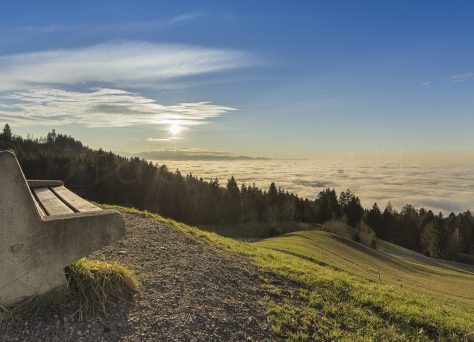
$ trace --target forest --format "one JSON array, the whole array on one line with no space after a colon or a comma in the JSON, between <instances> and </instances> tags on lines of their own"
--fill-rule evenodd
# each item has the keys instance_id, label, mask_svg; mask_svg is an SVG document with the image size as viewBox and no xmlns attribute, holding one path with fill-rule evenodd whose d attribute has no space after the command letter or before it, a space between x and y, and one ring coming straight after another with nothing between
<instances>
[{"instance_id":1,"label":"forest","mask_svg":"<svg viewBox=\"0 0 474 342\"><path fill-rule=\"evenodd\" d=\"M389 202L383 210L375 203L371 209L364 209L358 196L347 189L338 195L334 189L326 189L315 195L314 199L303 198L282 189L271 183L267 189L261 189L252 184L240 184L232 177L223 185L216 179L208 180L170 170L164 165L159 166L140 158L126 158L111 152L91 149L72 137L51 131L45 137L37 138L14 135L7 123L0 134L0 150L14 150L27 179L62 179L66 186L85 198L102 203L117 204L158 213L163 216L194 225L262 223L273 225L295 222L314 223L324 223L332 220L341 221L360 231L369 229L379 238L427 255L445 259L472 262L474 251L474 217L470 211L445 215L422 208L418 209L407 203L400 211L395 210Z\"/></svg>"}]
</instances>

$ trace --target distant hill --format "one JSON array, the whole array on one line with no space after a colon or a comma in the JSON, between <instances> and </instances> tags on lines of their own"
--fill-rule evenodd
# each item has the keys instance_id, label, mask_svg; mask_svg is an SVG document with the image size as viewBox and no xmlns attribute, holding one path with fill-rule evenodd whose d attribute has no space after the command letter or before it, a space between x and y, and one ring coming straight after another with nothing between
<instances>
[{"instance_id":1,"label":"distant hill","mask_svg":"<svg viewBox=\"0 0 474 342\"><path fill-rule=\"evenodd\" d=\"M270 160L269 158L257 157L253 157L242 155L235 155L224 152L203 151L185 150L158 150L154 151L148 151L137 153L134 156L147 159L148 160L172 160L176 161L197 160L219 161L232 160Z\"/></svg>"},{"instance_id":2,"label":"distant hill","mask_svg":"<svg viewBox=\"0 0 474 342\"><path fill-rule=\"evenodd\" d=\"M372 249L358 243L324 231L306 231L302 232L295 232L260 241L255 246L271 249L302 258L308 261L356 276L370 281L392 286L407 288L416 292L431 295L440 300L444 301L448 299L474 307L474 266L470 265L461 266L447 265L440 260L426 258L422 255L384 241L379 240L377 249ZM419 256L419 261L408 257L394 256L384 251L394 252L398 255Z\"/></svg>"},{"instance_id":3,"label":"distant hill","mask_svg":"<svg viewBox=\"0 0 474 342\"><path fill-rule=\"evenodd\" d=\"M304 231L291 233L250 244L263 253L270 250L276 253L261 262L285 277L300 284L301 289L287 298L284 304L273 302L272 318L277 322L277 331L286 338L293 340L333 340L420 341L429 340L470 341L474 339L474 271L462 267L448 266L439 261L425 261L392 256L381 251L387 249L393 252L414 253L383 241L379 245L380 250L370 249L356 242L342 238L331 233L319 231ZM276 294L286 290L275 290Z\"/></svg>"}]
</instances>

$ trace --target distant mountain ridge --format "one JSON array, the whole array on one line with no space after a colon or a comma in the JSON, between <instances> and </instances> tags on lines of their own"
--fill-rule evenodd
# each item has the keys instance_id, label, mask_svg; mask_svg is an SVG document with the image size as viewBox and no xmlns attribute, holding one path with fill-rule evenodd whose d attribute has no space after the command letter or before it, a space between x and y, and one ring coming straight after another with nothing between
<instances>
[{"instance_id":1,"label":"distant mountain ridge","mask_svg":"<svg viewBox=\"0 0 474 342\"><path fill-rule=\"evenodd\" d=\"M223 152L205 151L183 150L157 150L155 151L149 151L141 152L134 154L134 156L147 159L148 160L174 160L178 161L195 160L208 160L212 161L214 160L218 161L225 160L271 160L270 158L260 157L253 157L242 155L234 155L229 153Z\"/></svg>"}]
</instances>

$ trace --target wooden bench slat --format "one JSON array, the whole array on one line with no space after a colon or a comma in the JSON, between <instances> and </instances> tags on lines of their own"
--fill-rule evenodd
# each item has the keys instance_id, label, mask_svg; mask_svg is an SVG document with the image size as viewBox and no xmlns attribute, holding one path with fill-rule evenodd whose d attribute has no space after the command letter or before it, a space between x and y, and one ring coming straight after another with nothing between
<instances>
[{"instance_id":1,"label":"wooden bench slat","mask_svg":"<svg viewBox=\"0 0 474 342\"><path fill-rule=\"evenodd\" d=\"M74 213L74 211L61 201L49 188L45 187L38 187L32 189L36 196L39 202L44 209L48 215L61 215Z\"/></svg>"},{"instance_id":2,"label":"wooden bench slat","mask_svg":"<svg viewBox=\"0 0 474 342\"><path fill-rule=\"evenodd\" d=\"M102 209L98 207L83 199L63 186L56 186L51 188L56 195L70 206L79 212L86 212L101 211Z\"/></svg>"}]
</instances>

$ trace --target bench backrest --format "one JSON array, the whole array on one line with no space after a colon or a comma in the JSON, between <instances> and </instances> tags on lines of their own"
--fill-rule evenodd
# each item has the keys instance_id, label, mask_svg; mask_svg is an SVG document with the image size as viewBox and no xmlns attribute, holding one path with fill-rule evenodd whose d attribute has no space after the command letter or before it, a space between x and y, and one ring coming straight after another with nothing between
<instances>
[{"instance_id":1,"label":"bench backrest","mask_svg":"<svg viewBox=\"0 0 474 342\"><path fill-rule=\"evenodd\" d=\"M15 232L14 236L18 237L23 230L26 233L28 226L34 220L38 220L39 214L38 210L33 199L32 194L19 164L13 152L7 151L0 151L0 225L7 227L15 227ZM13 229L1 230L1 240L10 239L9 232Z\"/></svg>"}]
</instances>

